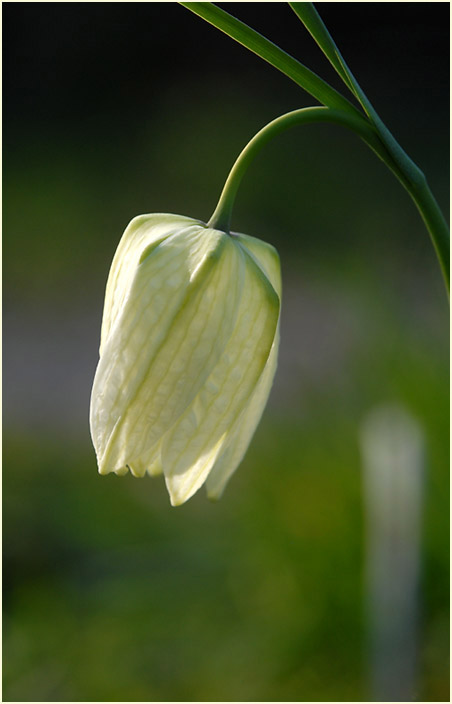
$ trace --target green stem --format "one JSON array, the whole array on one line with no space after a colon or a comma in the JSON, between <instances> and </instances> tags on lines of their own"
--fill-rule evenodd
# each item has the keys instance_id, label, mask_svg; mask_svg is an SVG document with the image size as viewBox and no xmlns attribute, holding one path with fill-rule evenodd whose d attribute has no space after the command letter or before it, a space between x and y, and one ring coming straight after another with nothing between
<instances>
[{"instance_id":1,"label":"green stem","mask_svg":"<svg viewBox=\"0 0 452 704\"><path fill-rule=\"evenodd\" d=\"M450 235L447 223L431 191L425 178L424 183L416 185L408 190L428 230L441 267L447 290L449 292L450 272Z\"/></svg>"},{"instance_id":2,"label":"green stem","mask_svg":"<svg viewBox=\"0 0 452 704\"><path fill-rule=\"evenodd\" d=\"M257 133L242 151L233 166L226 181L216 208L207 226L229 233L233 206L240 183L250 164L258 153L274 136L296 125L324 122L330 122L347 127L360 136L392 171L408 192L415 203L431 236L448 289L449 287L449 233L447 225L424 177L421 179L417 176L414 183L402 170L378 135L375 128L366 118L346 112L325 107L312 107L297 110L284 114L268 124Z\"/></svg>"},{"instance_id":3,"label":"green stem","mask_svg":"<svg viewBox=\"0 0 452 704\"><path fill-rule=\"evenodd\" d=\"M277 118L268 124L257 133L242 151L233 166L226 181L217 206L208 223L209 227L220 229L229 233L232 210L239 185L248 167L262 147L278 134L293 126L312 123L325 122L335 122L349 127L360 134L364 139L369 138L372 142L374 136L373 129L365 119L340 111L324 107L312 107L297 110L287 113Z\"/></svg>"},{"instance_id":4,"label":"green stem","mask_svg":"<svg viewBox=\"0 0 452 704\"><path fill-rule=\"evenodd\" d=\"M293 2L288 4L303 23L353 95L358 100L369 119L374 125L382 141L386 146L391 155L400 168L414 184L418 179L420 185L425 180L423 172L408 156L382 121L351 71L313 4L309 2Z\"/></svg>"}]
</instances>

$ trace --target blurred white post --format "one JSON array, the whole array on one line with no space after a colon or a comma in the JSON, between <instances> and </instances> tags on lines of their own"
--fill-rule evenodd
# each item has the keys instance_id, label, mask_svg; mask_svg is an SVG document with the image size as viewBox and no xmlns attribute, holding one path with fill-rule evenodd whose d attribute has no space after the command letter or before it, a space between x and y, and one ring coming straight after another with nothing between
<instances>
[{"instance_id":1,"label":"blurred white post","mask_svg":"<svg viewBox=\"0 0 452 704\"><path fill-rule=\"evenodd\" d=\"M416 677L417 635L419 615L419 592L421 521L423 494L424 445L422 428L417 421L400 406L392 405L374 409L364 421L361 431L361 447L363 460L366 531L366 609L370 643L372 701L411 701L415 698Z\"/></svg>"}]
</instances>

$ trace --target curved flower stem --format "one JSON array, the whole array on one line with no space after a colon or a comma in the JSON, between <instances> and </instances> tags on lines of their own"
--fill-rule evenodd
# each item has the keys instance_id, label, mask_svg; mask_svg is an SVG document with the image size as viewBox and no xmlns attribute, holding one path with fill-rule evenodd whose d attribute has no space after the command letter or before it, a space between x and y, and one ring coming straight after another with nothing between
<instances>
[{"instance_id":1,"label":"curved flower stem","mask_svg":"<svg viewBox=\"0 0 452 704\"><path fill-rule=\"evenodd\" d=\"M392 135L379 116L346 63L341 53L317 11L313 3L307 2L293 2L288 4L303 23L353 95L358 101L379 135L381 140L385 144L395 161L415 184L417 178L421 183L425 176L420 169L409 157Z\"/></svg>"},{"instance_id":2,"label":"curved flower stem","mask_svg":"<svg viewBox=\"0 0 452 704\"><path fill-rule=\"evenodd\" d=\"M345 112L324 107L311 107L292 111L281 116L269 123L258 132L244 148L235 162L228 177L215 210L207 225L229 233L232 210L238 188L243 177L250 164L262 147L278 134L294 126L322 122L334 122L347 126L360 134L363 139L367 138L371 141L379 141L373 129L365 119Z\"/></svg>"},{"instance_id":3,"label":"curved flower stem","mask_svg":"<svg viewBox=\"0 0 452 704\"><path fill-rule=\"evenodd\" d=\"M412 180L401 168L380 138L374 126L364 117L347 112L326 107L312 107L297 110L284 114L268 124L257 133L242 151L232 167L223 189L215 211L208 222L208 226L229 233L233 206L239 185L250 164L262 147L276 135L296 125L324 122L332 122L346 127L359 135L391 170L402 184L413 199L429 231L448 289L449 275L449 231L443 216L430 190L423 174Z\"/></svg>"}]
</instances>

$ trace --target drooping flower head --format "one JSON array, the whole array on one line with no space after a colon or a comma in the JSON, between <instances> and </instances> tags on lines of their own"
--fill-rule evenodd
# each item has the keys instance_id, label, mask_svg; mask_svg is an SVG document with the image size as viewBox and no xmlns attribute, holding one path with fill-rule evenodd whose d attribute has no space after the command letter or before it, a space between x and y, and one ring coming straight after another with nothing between
<instances>
[{"instance_id":1,"label":"drooping flower head","mask_svg":"<svg viewBox=\"0 0 452 704\"><path fill-rule=\"evenodd\" d=\"M114 257L107 284L101 335L100 356L91 397L90 426L100 474L124 474L129 470L138 477L163 473L173 506L186 502L205 482L209 498L219 498L229 478L242 460L265 407L276 368L279 333L279 316L281 288L279 258L273 247L255 238L240 234L229 235L190 218L169 214L153 214L135 217L126 229Z\"/></svg>"}]
</instances>

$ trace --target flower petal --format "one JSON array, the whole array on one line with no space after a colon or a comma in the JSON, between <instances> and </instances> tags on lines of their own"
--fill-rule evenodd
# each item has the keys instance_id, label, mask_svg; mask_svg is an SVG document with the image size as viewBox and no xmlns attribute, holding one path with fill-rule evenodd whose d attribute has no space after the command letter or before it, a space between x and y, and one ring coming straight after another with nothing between
<instances>
[{"instance_id":1,"label":"flower petal","mask_svg":"<svg viewBox=\"0 0 452 704\"><path fill-rule=\"evenodd\" d=\"M190 218L169 214L151 214L134 217L127 227L116 250L110 270L107 282L101 332L100 356L111 328L118 314L121 310L133 280L135 272L144 251L152 246L156 246L170 235L181 229L200 224Z\"/></svg>"},{"instance_id":2,"label":"flower petal","mask_svg":"<svg viewBox=\"0 0 452 704\"><path fill-rule=\"evenodd\" d=\"M141 473L143 463L150 462L153 448L191 402L218 361L234 328L237 305L243 284L244 266L238 251L224 233L196 225L179 231L160 242L136 267L133 279L108 332L94 382L91 411L91 429L101 474L120 470L126 465L136 466L137 473Z\"/></svg>"},{"instance_id":3,"label":"flower petal","mask_svg":"<svg viewBox=\"0 0 452 704\"><path fill-rule=\"evenodd\" d=\"M237 251L241 253L245 266L246 277L236 319L236 325L222 356L195 400L166 435L162 447L162 465L172 504L177 505L184 502L193 495L205 480L229 436L230 429L247 404L266 365L274 339L279 313L279 298L263 271L245 249L234 242Z\"/></svg>"},{"instance_id":4,"label":"flower petal","mask_svg":"<svg viewBox=\"0 0 452 704\"><path fill-rule=\"evenodd\" d=\"M219 499L228 481L240 464L248 448L250 442L261 419L271 388L277 365L277 359L279 340L279 328L278 328L269 359L248 404L236 421L230 431L230 438L228 443L210 471L206 481L206 488L208 497L213 500Z\"/></svg>"},{"instance_id":5,"label":"flower petal","mask_svg":"<svg viewBox=\"0 0 452 704\"><path fill-rule=\"evenodd\" d=\"M281 300L282 287L281 282L280 260L277 250L271 245L263 241L251 236L239 233L232 233L232 235L246 250L256 261L269 280Z\"/></svg>"},{"instance_id":6,"label":"flower petal","mask_svg":"<svg viewBox=\"0 0 452 704\"><path fill-rule=\"evenodd\" d=\"M220 497L228 481L241 462L247 450L252 437L259 423L267 402L276 370L279 342L279 322L268 361L248 404L242 413L237 419L230 431L229 441L216 461L206 480L206 488L209 499L215 500ZM275 248L268 244L250 236L237 234L240 244L253 254L257 262L268 277L276 292L281 298L281 278L279 257Z\"/></svg>"}]
</instances>

